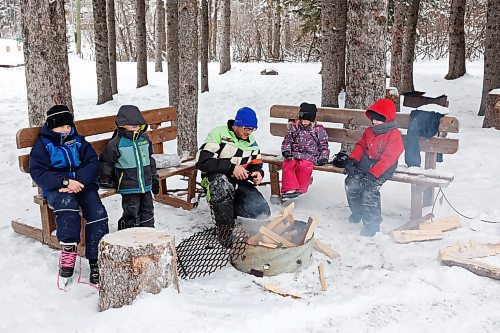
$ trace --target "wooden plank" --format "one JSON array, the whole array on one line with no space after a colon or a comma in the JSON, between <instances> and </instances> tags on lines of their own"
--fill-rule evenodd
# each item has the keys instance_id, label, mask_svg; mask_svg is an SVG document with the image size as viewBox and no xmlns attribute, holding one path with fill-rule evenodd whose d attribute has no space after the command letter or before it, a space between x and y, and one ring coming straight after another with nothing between
<instances>
[{"instance_id":1,"label":"wooden plank","mask_svg":"<svg viewBox=\"0 0 500 333\"><path fill-rule=\"evenodd\" d=\"M439 240L444 238L444 234L438 230L396 230L391 232L391 236L395 242L403 244L413 242L426 241L435 240Z\"/></svg>"},{"instance_id":2,"label":"wooden plank","mask_svg":"<svg viewBox=\"0 0 500 333\"><path fill-rule=\"evenodd\" d=\"M437 137L429 137L431 138L419 137L420 152L429 152L449 154L453 154L457 152L459 147L459 140L457 139ZM324 127L328 135L328 140L331 142L355 144L359 139L364 131L360 130L355 130L340 128L334 128ZM270 123L270 131L273 136L285 137L287 130L287 124L277 123ZM406 146L406 134L402 134L403 142Z\"/></svg>"},{"instance_id":3,"label":"wooden plank","mask_svg":"<svg viewBox=\"0 0 500 333\"><path fill-rule=\"evenodd\" d=\"M75 121L75 125L79 134L83 136L89 136L111 132L113 132L116 128L115 119L115 115ZM143 116L148 124L158 124L169 121L176 121L176 109L172 107L167 107L165 108L153 109L144 111L142 112ZM40 131L41 127L22 128L17 132L16 137L17 149L32 147Z\"/></svg>"},{"instance_id":4,"label":"wooden plank","mask_svg":"<svg viewBox=\"0 0 500 333\"><path fill-rule=\"evenodd\" d=\"M302 297L298 295L286 292L280 289L276 283L269 283L261 284L255 281L253 281L254 283L268 291L284 297L290 297L294 299L301 299Z\"/></svg>"},{"instance_id":5,"label":"wooden plank","mask_svg":"<svg viewBox=\"0 0 500 333\"><path fill-rule=\"evenodd\" d=\"M179 198L173 197L169 195L165 194L159 194L155 196L155 201L171 206L178 208L182 208L186 210L192 210L195 206L191 203L186 201Z\"/></svg>"},{"instance_id":6,"label":"wooden plank","mask_svg":"<svg viewBox=\"0 0 500 333\"><path fill-rule=\"evenodd\" d=\"M430 221L422 223L419 224L419 229L422 230L433 230L446 231L451 230L457 228L461 226L460 220L461 220L460 216L456 215L457 216L452 216L443 218L431 219Z\"/></svg>"},{"instance_id":7,"label":"wooden plank","mask_svg":"<svg viewBox=\"0 0 500 333\"><path fill-rule=\"evenodd\" d=\"M443 264L449 266L456 266L461 267L470 271L475 274L482 276L489 277L495 279L500 280L500 267L495 266L484 263L480 261L465 257L464 255L460 253L456 248L461 249L461 246L453 245L439 250L438 255L438 260Z\"/></svg>"},{"instance_id":8,"label":"wooden plank","mask_svg":"<svg viewBox=\"0 0 500 333\"><path fill-rule=\"evenodd\" d=\"M357 109L351 109L331 108L319 107L317 115L317 121L324 122L359 125L370 126L371 124L370 120L365 115L365 110ZM270 118L294 119L298 119L299 106L279 105L273 105L270 110ZM458 133L460 125L458 118L447 115L441 119L439 131L454 133ZM407 113L397 113L396 118L399 128L407 129L410 115Z\"/></svg>"},{"instance_id":9,"label":"wooden plank","mask_svg":"<svg viewBox=\"0 0 500 333\"><path fill-rule=\"evenodd\" d=\"M268 237L274 241L278 243L280 243L285 247L293 247L297 246L286 239L263 226L262 225L259 229L259 232L263 235L267 236Z\"/></svg>"},{"instance_id":10,"label":"wooden plank","mask_svg":"<svg viewBox=\"0 0 500 333\"><path fill-rule=\"evenodd\" d=\"M320 279L321 289L322 291L326 291L327 289L326 281L325 276L324 268L324 264L325 263L321 262L318 267L319 275Z\"/></svg>"},{"instance_id":11,"label":"wooden plank","mask_svg":"<svg viewBox=\"0 0 500 333\"><path fill-rule=\"evenodd\" d=\"M308 220L304 234L304 236L301 242L301 244L305 244L309 239L311 239L317 226L319 222L319 220L317 216L310 216Z\"/></svg>"},{"instance_id":12,"label":"wooden plank","mask_svg":"<svg viewBox=\"0 0 500 333\"><path fill-rule=\"evenodd\" d=\"M340 254L338 253L330 247L325 243L319 240L315 239L314 242L314 248L318 251L326 255L331 259L335 259L340 257Z\"/></svg>"},{"instance_id":13,"label":"wooden plank","mask_svg":"<svg viewBox=\"0 0 500 333\"><path fill-rule=\"evenodd\" d=\"M44 242L42 232L42 230L38 228L24 224L19 220L15 220L11 221L11 226L13 230L17 233L34 239L39 241L43 243Z\"/></svg>"},{"instance_id":14,"label":"wooden plank","mask_svg":"<svg viewBox=\"0 0 500 333\"><path fill-rule=\"evenodd\" d=\"M273 249L278 247L278 245L274 243L268 243L260 241L258 243L259 246L268 247L266 248L271 248Z\"/></svg>"}]
</instances>

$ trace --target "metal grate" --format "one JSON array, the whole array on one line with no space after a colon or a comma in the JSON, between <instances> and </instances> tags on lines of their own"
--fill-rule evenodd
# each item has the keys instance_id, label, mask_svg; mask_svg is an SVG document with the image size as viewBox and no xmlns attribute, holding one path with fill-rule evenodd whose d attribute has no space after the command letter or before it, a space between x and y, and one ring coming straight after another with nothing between
<instances>
[{"instance_id":1,"label":"metal grate","mask_svg":"<svg viewBox=\"0 0 500 333\"><path fill-rule=\"evenodd\" d=\"M242 255L245 252L249 235L241 226L238 225L233 228L223 227L214 227L198 232L181 242L176 248L178 263L179 276L183 279L190 279L208 275L225 266L230 260Z\"/></svg>"}]
</instances>

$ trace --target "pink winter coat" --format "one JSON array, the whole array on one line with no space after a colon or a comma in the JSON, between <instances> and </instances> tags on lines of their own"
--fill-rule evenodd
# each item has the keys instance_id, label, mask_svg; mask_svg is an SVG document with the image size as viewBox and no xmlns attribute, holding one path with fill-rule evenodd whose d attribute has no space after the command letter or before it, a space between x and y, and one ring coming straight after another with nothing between
<instances>
[{"instance_id":1,"label":"pink winter coat","mask_svg":"<svg viewBox=\"0 0 500 333\"><path fill-rule=\"evenodd\" d=\"M298 120L297 122L289 124L287 133L282 143L281 152L290 151L295 159L304 159L316 163L318 159L323 158L328 159L330 154L328 143L328 136L324 127L320 124L313 124L309 126L303 126Z\"/></svg>"}]
</instances>

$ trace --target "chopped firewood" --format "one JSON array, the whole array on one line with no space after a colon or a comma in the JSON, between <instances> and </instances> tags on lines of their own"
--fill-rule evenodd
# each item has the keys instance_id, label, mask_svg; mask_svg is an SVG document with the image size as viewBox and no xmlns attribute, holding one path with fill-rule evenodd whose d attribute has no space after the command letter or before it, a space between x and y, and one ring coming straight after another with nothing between
<instances>
[{"instance_id":1,"label":"chopped firewood","mask_svg":"<svg viewBox=\"0 0 500 333\"><path fill-rule=\"evenodd\" d=\"M439 250L438 255L438 260L443 264L449 266L457 266L468 270L478 275L500 280L500 267L494 266L475 259L478 258L495 255L500 253L500 243L494 244L484 244L476 243L471 241L469 244L462 244L458 243Z\"/></svg>"},{"instance_id":2,"label":"chopped firewood","mask_svg":"<svg viewBox=\"0 0 500 333\"><path fill-rule=\"evenodd\" d=\"M254 245L258 245L259 240L260 240L262 235L259 233L256 234L248 239L247 242L247 244Z\"/></svg>"},{"instance_id":3,"label":"chopped firewood","mask_svg":"<svg viewBox=\"0 0 500 333\"><path fill-rule=\"evenodd\" d=\"M420 218L413 220L412 220L397 228L392 231L407 230L418 230L421 223L428 221L435 217L433 213L430 213Z\"/></svg>"},{"instance_id":4,"label":"chopped firewood","mask_svg":"<svg viewBox=\"0 0 500 333\"><path fill-rule=\"evenodd\" d=\"M439 240L444 238L444 234L439 230L396 230L391 232L391 235L394 241L398 243L407 243L420 241Z\"/></svg>"},{"instance_id":5,"label":"chopped firewood","mask_svg":"<svg viewBox=\"0 0 500 333\"><path fill-rule=\"evenodd\" d=\"M427 222L421 223L419 225L419 229L422 230L435 230L446 231L460 227L461 225L459 216L450 216L450 217L434 219L436 218L434 218Z\"/></svg>"},{"instance_id":6,"label":"chopped firewood","mask_svg":"<svg viewBox=\"0 0 500 333\"><path fill-rule=\"evenodd\" d=\"M272 230L274 232L278 234L282 234L285 230L291 228L295 221L293 217L290 213L286 218L276 225Z\"/></svg>"},{"instance_id":7,"label":"chopped firewood","mask_svg":"<svg viewBox=\"0 0 500 333\"><path fill-rule=\"evenodd\" d=\"M302 240L301 244L305 244L309 239L311 239L317 226L317 225L319 222L318 218L315 216L311 216L308 221L306 227L303 239Z\"/></svg>"},{"instance_id":8,"label":"chopped firewood","mask_svg":"<svg viewBox=\"0 0 500 333\"><path fill-rule=\"evenodd\" d=\"M290 216L294 208L295 204L296 203L292 203L282 210L270 223L265 226L267 229L272 230L285 219L289 220L288 219L288 216ZM261 240L267 243L272 243L269 238L262 238L262 234L259 232L247 240L247 243L251 245L258 245L258 242ZM293 215L292 218L293 220ZM282 232L278 233L279 234Z\"/></svg>"},{"instance_id":9,"label":"chopped firewood","mask_svg":"<svg viewBox=\"0 0 500 333\"><path fill-rule=\"evenodd\" d=\"M323 262L321 263L320 264L318 268L319 272L321 287L322 292L323 291L326 291L327 287L326 284L324 268L324 264Z\"/></svg>"},{"instance_id":10,"label":"chopped firewood","mask_svg":"<svg viewBox=\"0 0 500 333\"><path fill-rule=\"evenodd\" d=\"M329 258L334 259L335 259L339 257L341 255L331 248L326 244L319 240L315 239L314 242L314 248L318 251L328 256Z\"/></svg>"},{"instance_id":11,"label":"chopped firewood","mask_svg":"<svg viewBox=\"0 0 500 333\"><path fill-rule=\"evenodd\" d=\"M261 246L269 248L277 248L278 245L274 243L268 243L260 241L259 240L258 245Z\"/></svg>"},{"instance_id":12,"label":"chopped firewood","mask_svg":"<svg viewBox=\"0 0 500 333\"><path fill-rule=\"evenodd\" d=\"M284 291L280 289L276 283L272 283L260 284L255 281L253 281L254 283L268 291L279 295L285 297L290 297L294 299L301 299L302 297L298 295L292 294Z\"/></svg>"},{"instance_id":13,"label":"chopped firewood","mask_svg":"<svg viewBox=\"0 0 500 333\"><path fill-rule=\"evenodd\" d=\"M263 226L262 225L259 229L259 232L264 235L270 238L274 241L278 243L280 243L285 247L292 247L297 246L286 239Z\"/></svg>"}]
</instances>

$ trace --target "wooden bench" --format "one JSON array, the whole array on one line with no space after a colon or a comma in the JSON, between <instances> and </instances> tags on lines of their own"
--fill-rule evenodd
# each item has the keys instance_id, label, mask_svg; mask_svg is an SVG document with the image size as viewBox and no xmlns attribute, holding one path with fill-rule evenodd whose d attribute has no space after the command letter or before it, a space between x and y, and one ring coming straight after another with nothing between
<instances>
[{"instance_id":1,"label":"wooden bench","mask_svg":"<svg viewBox=\"0 0 500 333\"><path fill-rule=\"evenodd\" d=\"M425 170L417 171L399 165L391 180L411 184L411 211L410 218L415 219L422 216L422 208L433 204L434 189L447 187L453 180L453 175L440 174L433 170L427 170L436 168L436 159L437 153L452 154L458 151L459 143L458 139L448 138L448 133L459 133L459 122L457 118L446 115L441 120L438 136L427 138L420 137L420 152L425 152ZM317 121L324 125L329 137L330 142L355 144L361 136L364 130L345 129L343 125L361 125L370 126L371 122L365 115L365 110L329 108L318 108ZM299 106L273 105L270 110L270 116L272 120L282 119L282 122L270 122L270 131L272 135L282 137L286 136L288 121L295 121L298 117ZM272 196L281 198L279 173L282 163L282 157L270 154L263 154L263 162L269 164ZM409 114L397 113L397 121L399 129L405 130L408 128ZM330 164L322 166L315 166L314 170L343 174L343 168L338 168ZM402 131L404 143L407 135Z\"/></svg>"},{"instance_id":2,"label":"wooden bench","mask_svg":"<svg viewBox=\"0 0 500 333\"><path fill-rule=\"evenodd\" d=\"M159 194L155 196L155 200L165 204L190 210L195 206L194 200L196 189L196 173L194 158L189 158L176 167L158 169L161 187ZM149 126L148 136L153 144L153 152L157 154L164 153L163 143L177 138L177 127L173 126L171 122L176 120L176 108L170 107L143 111L142 113ZM53 211L41 194L42 189L38 188L38 194L34 196L34 202L40 206L41 222L41 228L36 227L25 224L18 220L12 221L11 225L15 232L35 239L54 248L59 248L59 244L56 238L52 233L56 228ZM102 152L116 128L114 115L103 117L81 120L75 122L78 133L86 138L91 144L98 155ZM32 147L40 131L40 127L22 128L17 132L16 141L18 150ZM185 198L171 195L167 187L166 179L174 175L187 176L187 185L184 191ZM25 173L29 173L29 151L24 150L18 158L20 170ZM82 217L81 241L79 245L79 253L84 253L85 239L85 221ZM117 193L115 189L99 189L100 198L108 197ZM161 127L162 123L166 126Z\"/></svg>"}]
</instances>

